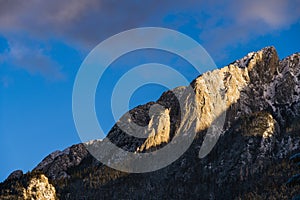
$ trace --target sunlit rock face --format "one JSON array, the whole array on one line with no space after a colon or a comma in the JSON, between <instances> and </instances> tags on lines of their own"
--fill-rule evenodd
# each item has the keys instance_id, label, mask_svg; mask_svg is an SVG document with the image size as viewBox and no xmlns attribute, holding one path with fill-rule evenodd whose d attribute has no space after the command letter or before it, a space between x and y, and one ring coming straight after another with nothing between
<instances>
[{"instance_id":1,"label":"sunlit rock face","mask_svg":"<svg viewBox=\"0 0 300 200\"><path fill-rule=\"evenodd\" d=\"M160 146L161 144L168 143L170 139L170 120L169 109L161 109L161 107L157 107L153 106L152 108L154 113L151 113L154 115L152 115L147 127L146 131L149 136L141 146L141 147L136 150L140 151L147 150L154 147Z\"/></svg>"},{"instance_id":2,"label":"sunlit rock face","mask_svg":"<svg viewBox=\"0 0 300 200\"><path fill-rule=\"evenodd\" d=\"M56 200L56 192L54 186L49 183L47 177L43 175L40 175L40 176L32 178L33 179L29 180L27 188L25 189L23 195L25 200L30 200L34 199L39 200L37 199L46 200Z\"/></svg>"},{"instance_id":3,"label":"sunlit rock face","mask_svg":"<svg viewBox=\"0 0 300 200\"><path fill-rule=\"evenodd\" d=\"M20 172L13 172L10 176L5 182L0 184L0 199L3 200L40 200L58 200L55 187L50 183L48 179L44 174L40 173L33 172L29 172L25 174L21 174ZM19 175L14 177L13 175Z\"/></svg>"},{"instance_id":4,"label":"sunlit rock face","mask_svg":"<svg viewBox=\"0 0 300 200\"><path fill-rule=\"evenodd\" d=\"M54 152L44 159L34 170L44 173L50 180L56 188L57 195L63 199L200 199L291 199L300 189L297 185L287 188L285 184L291 174L300 173L295 165L289 163L289 155L300 151L300 81L300 54L296 53L280 61L274 47L267 47L257 52L253 52L238 60L224 67L201 75L191 82L190 87L183 86L164 92L157 101L138 106L127 113L112 128L106 138L123 150L134 153L141 153L154 152L175 141L179 137L189 137L192 131L196 130L195 137L191 146L181 157L170 165L157 171L142 174L131 174L122 172L109 168L91 156L82 144L75 145L63 151ZM207 135L213 137L217 135L219 139L208 155L203 158L199 158L199 152ZM26 174L10 180L0 186L2 194L11 194L6 190L17 182L26 178ZM139 137L129 134L125 130L135 130L133 123L137 124L142 128L138 130ZM99 148L104 144L102 140L96 140L85 144ZM121 155L111 155L109 159L113 161L120 159Z\"/></svg>"},{"instance_id":5,"label":"sunlit rock face","mask_svg":"<svg viewBox=\"0 0 300 200\"><path fill-rule=\"evenodd\" d=\"M250 53L243 58L223 68L202 74L191 83L193 90L192 94L186 92L187 87L180 87L164 93L157 102L153 102L132 110L132 115L122 119L124 122L134 122L140 125L149 126L143 135L151 135L145 140L138 140L134 137L130 137L123 132L123 128L114 127L108 136L120 146L125 147L125 149L132 151L141 151L149 149L156 149L168 142L172 142L172 138L176 136L180 132L190 130L192 124L197 123L196 130L200 132L207 129L213 125L215 120L219 117L227 114L226 128L237 119L243 116L262 110L269 109L273 104L266 92L269 88L273 78L276 76L279 60L275 49L270 47L255 53ZM156 103L163 106L169 111L161 115L156 116L149 114L149 109ZM157 126L166 128L166 130L157 130L157 127L152 127L154 118L157 122ZM125 126L125 130L132 130L129 123L127 128ZM164 125L158 124L160 120ZM225 130L219 130L220 133Z\"/></svg>"}]
</instances>

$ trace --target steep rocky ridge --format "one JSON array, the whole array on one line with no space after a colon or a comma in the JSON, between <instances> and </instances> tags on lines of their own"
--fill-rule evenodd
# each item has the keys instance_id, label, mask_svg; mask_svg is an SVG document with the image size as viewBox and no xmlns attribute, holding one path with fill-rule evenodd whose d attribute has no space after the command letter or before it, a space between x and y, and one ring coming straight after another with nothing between
<instances>
[{"instance_id":1,"label":"steep rocky ridge","mask_svg":"<svg viewBox=\"0 0 300 200\"><path fill-rule=\"evenodd\" d=\"M139 106L130 111L125 121L130 120L148 128L142 134L150 136L146 138L139 138L129 135L122 131L117 124L113 127L106 138L124 150L132 152L151 152L161 148L170 143L174 142L182 131L188 133L194 123L197 131L196 136L191 146L180 158L170 165L162 169L149 173L135 174L125 173L109 168L93 158L82 144L75 145L63 151L54 152L44 159L34 170L47 176L55 187L59 198L64 199L78 199L82 198L95 199L168 199L196 198L207 199L259 199L274 198L286 199L294 197L300 189L299 183L292 186L285 185L290 177L300 172L296 164L289 162L289 156L300 151L300 84L300 54L294 54L280 61L276 51L273 47L268 47L256 52L250 53L245 57L222 68L201 75L190 84L196 95L189 95L186 87L181 87L165 92L157 101ZM216 145L206 157L199 159L199 151L210 127L217 127L218 123L223 116L225 124L220 130L210 132L213 138L217 134L221 135ZM0 197L7 195L7 188L13 187L28 175L19 175L2 183ZM102 140L91 141L88 145L99 146L103 144ZM150 112L155 104L162 106L155 112ZM116 155L112 155L111 161L119 159ZM185 107L180 110L180 105ZM15 197L20 193L16 192Z\"/></svg>"}]
</instances>

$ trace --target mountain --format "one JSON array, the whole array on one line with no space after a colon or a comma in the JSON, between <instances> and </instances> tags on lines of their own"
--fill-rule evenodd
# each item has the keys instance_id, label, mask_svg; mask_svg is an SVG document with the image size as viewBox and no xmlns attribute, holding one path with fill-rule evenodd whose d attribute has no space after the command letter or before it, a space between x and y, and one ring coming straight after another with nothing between
<instances>
[{"instance_id":1,"label":"mountain","mask_svg":"<svg viewBox=\"0 0 300 200\"><path fill-rule=\"evenodd\" d=\"M49 155L31 172L25 174L21 171L14 171L0 186L0 199L184 199L300 199L300 78L300 53L296 53L280 61L274 47L267 47L259 51L251 53L225 67L208 72L201 75L191 82L190 87L180 87L164 92L157 101L136 107L123 116L119 122L131 120L141 126L146 127L144 135L150 134L148 138L139 138L126 134L120 126L131 129L130 124L118 123L112 128L104 140L97 140L84 144L74 145L62 151L56 151ZM182 136L186 140L193 139L188 149L174 162L160 169L143 173L136 173L124 172L108 167L93 157L87 148L102 147L109 141L127 152L144 153L150 153L167 148L173 154L169 144L176 144ZM113 150L107 160L114 166L128 158L127 155L117 155ZM205 146L206 136L214 137L219 137L215 146ZM125 166L128 170L134 167L129 159ZM145 166L156 167L157 163L149 163ZM189 88L193 89L194 95L190 95ZM195 129L195 136L190 132ZM157 110L153 109L157 105ZM222 128L214 131L218 127Z\"/></svg>"}]
</instances>

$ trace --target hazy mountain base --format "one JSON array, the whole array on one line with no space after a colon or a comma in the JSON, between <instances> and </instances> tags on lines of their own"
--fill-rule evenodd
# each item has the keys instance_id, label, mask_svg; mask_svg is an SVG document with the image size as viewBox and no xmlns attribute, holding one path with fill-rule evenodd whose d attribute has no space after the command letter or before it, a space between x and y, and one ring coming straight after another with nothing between
<instances>
[{"instance_id":1,"label":"hazy mountain base","mask_svg":"<svg viewBox=\"0 0 300 200\"><path fill-rule=\"evenodd\" d=\"M198 132L192 145L177 161L162 169L154 172L141 174L128 174L107 167L95 159L88 153L83 144L75 145L61 152L57 151L47 157L30 173L10 178L0 185L0 199L24 198L24 189L28 190L28 184L33 177L41 177L40 173L45 174L56 190L56 196L61 199L193 199L290 199L300 194L299 180L295 175L299 174L299 160L289 160L290 156L300 151L299 147L300 135L300 104L299 100L300 92L300 71L299 54L295 54L280 61L274 48L270 47L255 53L251 53L239 60L221 69L206 73L200 76L191 83L196 95L193 100L184 95L184 87L165 92L157 102L166 108L170 123L163 122L162 126L151 126L150 120L154 120L154 116L149 116L149 109L153 102L136 108L130 111L132 120L155 131L155 135L146 139L139 139L128 135L115 125L108 135L109 139L121 148L134 152L148 152L164 147L166 143L173 141L180 129L198 116L200 116L200 122L197 128ZM215 106L214 98L218 98L220 94L226 103L226 122L220 138L217 144L209 155L203 159L199 159L198 155L207 129L223 113L213 113ZM191 105L190 101L195 103L195 109L185 108L191 112L181 115L177 99L173 93L180 93L187 106ZM89 143L95 145L101 145L101 140ZM223 87L218 84L216 80L223 80ZM158 127L165 127L165 131L161 131Z\"/></svg>"}]
</instances>

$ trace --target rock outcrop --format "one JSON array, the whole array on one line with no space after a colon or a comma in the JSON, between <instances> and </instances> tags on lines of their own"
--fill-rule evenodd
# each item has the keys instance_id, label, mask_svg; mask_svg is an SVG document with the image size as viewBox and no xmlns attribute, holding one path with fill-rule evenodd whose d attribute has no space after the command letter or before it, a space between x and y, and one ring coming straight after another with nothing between
<instances>
[{"instance_id":1,"label":"rock outcrop","mask_svg":"<svg viewBox=\"0 0 300 200\"><path fill-rule=\"evenodd\" d=\"M25 200L39 199L48 200L56 200L56 192L54 187L48 182L48 178L47 177L43 175L38 175L40 176L34 177L28 181L28 185L26 189L24 189L23 196Z\"/></svg>"},{"instance_id":2,"label":"rock outcrop","mask_svg":"<svg viewBox=\"0 0 300 200\"><path fill-rule=\"evenodd\" d=\"M68 178L67 169L79 165L82 160L88 153L86 149L83 144L78 144L65 149L64 151L56 151L47 156L42 162L38 164L38 166L33 170L36 171L41 171L46 174L48 178L55 179L59 179Z\"/></svg>"},{"instance_id":3,"label":"rock outcrop","mask_svg":"<svg viewBox=\"0 0 300 200\"><path fill-rule=\"evenodd\" d=\"M17 178L13 177L13 179L7 179L1 186L1 190L0 199L6 200L16 200L14 199L23 200L56 200L58 199L56 193L55 187L50 183L49 182L47 177L41 173L37 173L33 172L34 173L28 173L25 175L18 176ZM15 172L12 174L16 174ZM20 175L19 171L18 174Z\"/></svg>"}]
</instances>

